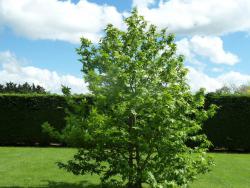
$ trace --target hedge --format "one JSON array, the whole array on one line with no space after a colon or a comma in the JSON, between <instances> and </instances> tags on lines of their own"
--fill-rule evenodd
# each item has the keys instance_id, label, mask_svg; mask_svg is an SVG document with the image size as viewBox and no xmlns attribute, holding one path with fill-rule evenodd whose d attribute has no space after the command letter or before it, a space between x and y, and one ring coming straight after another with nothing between
<instances>
[{"instance_id":1,"label":"hedge","mask_svg":"<svg viewBox=\"0 0 250 188\"><path fill-rule=\"evenodd\" d=\"M224 149L233 151L237 150L250 151L250 96L228 95L229 96L208 95L206 99L207 105L211 104L216 104L219 108L215 116L205 122L203 129L205 133L213 144L213 148L218 149Z\"/></svg>"},{"instance_id":2,"label":"hedge","mask_svg":"<svg viewBox=\"0 0 250 188\"><path fill-rule=\"evenodd\" d=\"M63 96L55 95L48 95L16 94L2 94L0 97L0 145L14 145L18 144L27 145L32 145L37 143L45 145L49 143L55 141L42 132L41 124L47 121L50 123L57 129L61 129L65 126L65 122L64 118L65 116L64 109L66 106L66 102Z\"/></svg>"},{"instance_id":3,"label":"hedge","mask_svg":"<svg viewBox=\"0 0 250 188\"><path fill-rule=\"evenodd\" d=\"M36 144L47 145L52 142L56 141L49 137L44 133L42 131L41 124L47 121L58 130L62 129L65 125L65 114L64 109L67 105L64 97L59 95L36 95L32 94L28 95L18 94L2 94L0 97L0 145L16 145L20 144L25 145L32 145ZM206 105L215 104L220 107L214 117L205 122L203 130L213 144L215 148L223 148L231 150L243 150L250 151L250 96L224 96L208 95L206 98Z\"/></svg>"},{"instance_id":4,"label":"hedge","mask_svg":"<svg viewBox=\"0 0 250 188\"><path fill-rule=\"evenodd\" d=\"M0 145L42 145L46 146L54 142L58 142L57 140L53 139L43 132L41 125L46 122L53 126L56 130L62 130L66 124L65 119L66 115L65 110L68 106L64 96L60 95L44 94L0 94ZM85 98L91 106L91 97L83 95L76 95L73 99L77 102L81 102ZM88 108L88 105L85 106Z\"/></svg>"}]
</instances>

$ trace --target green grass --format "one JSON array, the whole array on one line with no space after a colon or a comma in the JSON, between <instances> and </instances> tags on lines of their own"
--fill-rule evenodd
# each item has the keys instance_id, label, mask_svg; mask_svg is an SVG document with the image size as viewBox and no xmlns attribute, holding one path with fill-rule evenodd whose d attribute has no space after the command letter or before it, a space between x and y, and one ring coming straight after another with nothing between
<instances>
[{"instance_id":1,"label":"green grass","mask_svg":"<svg viewBox=\"0 0 250 188\"><path fill-rule=\"evenodd\" d=\"M50 188L78 188L82 187L87 188L97 188L99 181L98 177L89 175L83 176L75 176L62 170L58 169L55 163L57 161L66 161L71 158L75 151L74 149L56 148L34 148L12 147L0 147L0 188L14 187L19 188L29 187L33 188L37 187ZM211 172L200 177L197 181L190 185L191 188L250 188L250 154L210 154L214 157L216 165Z\"/></svg>"},{"instance_id":2,"label":"green grass","mask_svg":"<svg viewBox=\"0 0 250 188\"><path fill-rule=\"evenodd\" d=\"M216 165L217 166L213 167L211 172L205 175L199 176L201 177L190 186L193 188L250 188L250 154L234 154L212 153L214 154L210 154L214 158Z\"/></svg>"}]
</instances>

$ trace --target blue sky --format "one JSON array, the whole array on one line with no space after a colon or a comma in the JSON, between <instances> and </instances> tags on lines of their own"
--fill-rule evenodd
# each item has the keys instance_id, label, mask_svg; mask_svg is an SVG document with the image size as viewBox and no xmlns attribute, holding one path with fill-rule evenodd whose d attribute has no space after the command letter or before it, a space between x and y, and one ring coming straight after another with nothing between
<instances>
[{"instance_id":1,"label":"blue sky","mask_svg":"<svg viewBox=\"0 0 250 188\"><path fill-rule=\"evenodd\" d=\"M212 0L170 0L166 1L150 0L76 0L69 1L48 0L0 0L0 83L11 81L21 83L26 81L41 85L53 92L60 92L60 85L68 85L75 92L87 92L87 87L82 78L81 65L77 60L79 58L74 51L79 45L80 36L88 38L94 42L98 41L106 24L112 23L120 29L124 28L122 20L127 16L134 5L138 7L139 12L150 22L161 28L168 27L170 32L176 33L176 40L178 47L178 52L186 56L186 65L190 70L188 80L193 90L204 87L209 91L213 91L225 85L238 85L250 82L250 67L249 63L250 55L250 20L246 19L250 17L250 0L230 0L226 1Z\"/></svg>"}]
</instances>

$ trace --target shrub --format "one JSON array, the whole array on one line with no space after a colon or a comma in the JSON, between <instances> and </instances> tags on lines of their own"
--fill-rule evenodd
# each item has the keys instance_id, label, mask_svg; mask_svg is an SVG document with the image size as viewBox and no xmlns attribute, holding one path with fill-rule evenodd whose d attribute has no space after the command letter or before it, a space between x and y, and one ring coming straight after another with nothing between
<instances>
[{"instance_id":1,"label":"shrub","mask_svg":"<svg viewBox=\"0 0 250 188\"><path fill-rule=\"evenodd\" d=\"M59 95L54 95L14 94L1 94L0 97L0 145L14 145L18 144L27 145L33 145L37 143L45 145L56 140L51 138L46 134L42 132L41 126L46 120L55 127L55 129L61 130L65 125L65 108L67 104L64 97Z\"/></svg>"},{"instance_id":2,"label":"shrub","mask_svg":"<svg viewBox=\"0 0 250 188\"><path fill-rule=\"evenodd\" d=\"M204 125L203 129L205 133L213 144L215 148L223 148L231 150L237 150L242 149L240 150L250 151L250 96L232 95L218 96L220 95L207 95L207 104L216 104L219 108L216 115L210 119L206 121L205 125Z\"/></svg>"}]
</instances>

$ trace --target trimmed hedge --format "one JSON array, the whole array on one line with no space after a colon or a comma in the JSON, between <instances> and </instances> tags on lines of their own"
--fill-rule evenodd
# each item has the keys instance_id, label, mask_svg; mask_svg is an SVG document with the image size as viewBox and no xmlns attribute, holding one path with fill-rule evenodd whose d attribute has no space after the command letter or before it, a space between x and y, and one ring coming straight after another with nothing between
<instances>
[{"instance_id":1,"label":"trimmed hedge","mask_svg":"<svg viewBox=\"0 0 250 188\"><path fill-rule=\"evenodd\" d=\"M67 105L64 96L57 95L11 94L2 94L0 97L0 145L32 145L36 144L45 145L56 141L51 138L46 134L42 132L41 125L47 121L54 127L60 131L65 125L65 114L64 110ZM231 150L241 150L250 151L250 96L224 96L208 95L206 99L206 105L215 104L220 107L214 117L205 122L203 129L205 133L213 144L215 148L223 148ZM85 96L82 96L77 99L79 99Z\"/></svg>"},{"instance_id":2,"label":"trimmed hedge","mask_svg":"<svg viewBox=\"0 0 250 188\"><path fill-rule=\"evenodd\" d=\"M65 122L64 118L65 116L64 109L66 106L66 102L63 96L56 95L52 95L14 94L2 94L0 97L0 145L32 145L37 144L46 145L54 140L50 138L45 134L42 131L41 125L46 121L47 121L57 129L61 129L65 126Z\"/></svg>"},{"instance_id":3,"label":"trimmed hedge","mask_svg":"<svg viewBox=\"0 0 250 188\"><path fill-rule=\"evenodd\" d=\"M219 149L225 149L233 151L237 150L250 151L250 96L246 96L232 95L224 96L208 95L206 99L206 104L216 104L219 108L215 116L205 122L203 129L205 133L213 144L213 147Z\"/></svg>"}]
</instances>

